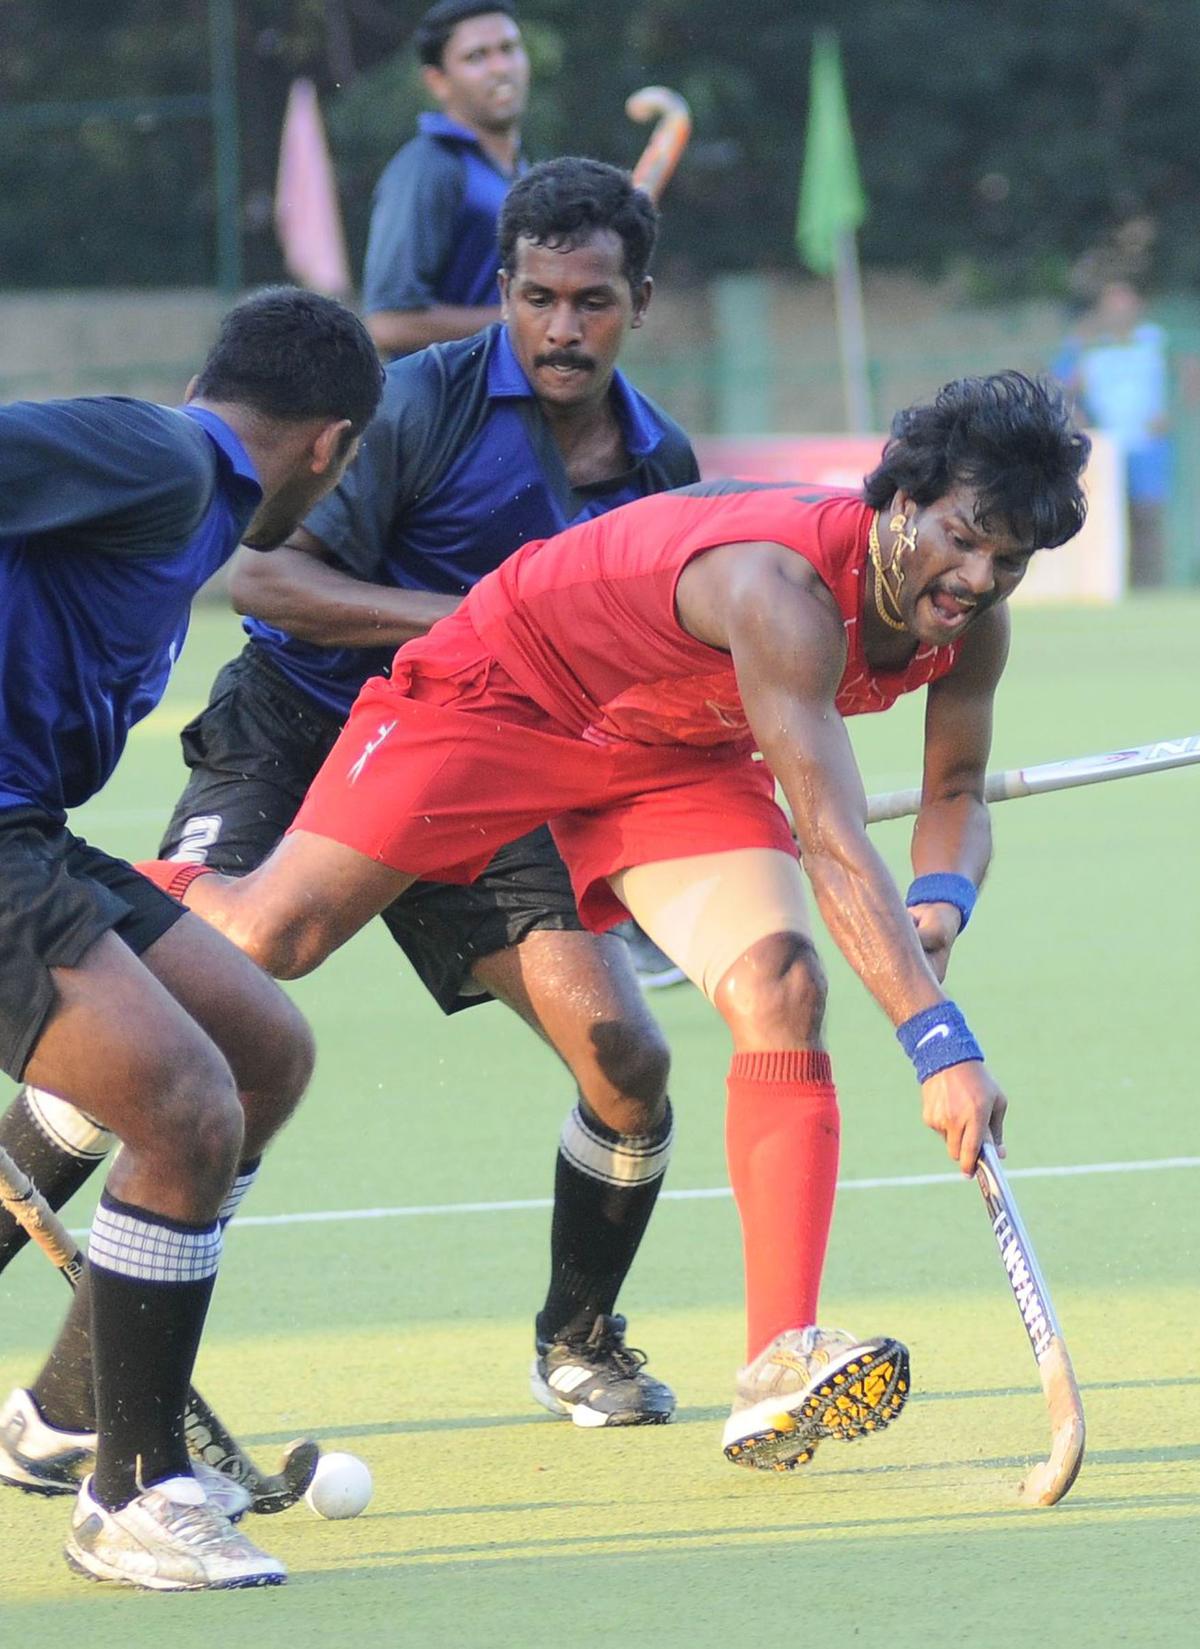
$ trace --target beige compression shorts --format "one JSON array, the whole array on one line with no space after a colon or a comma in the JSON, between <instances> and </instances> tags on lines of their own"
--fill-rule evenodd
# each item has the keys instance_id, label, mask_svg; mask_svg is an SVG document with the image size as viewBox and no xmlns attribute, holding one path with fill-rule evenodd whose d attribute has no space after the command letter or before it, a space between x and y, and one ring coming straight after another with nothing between
<instances>
[{"instance_id":1,"label":"beige compression shorts","mask_svg":"<svg viewBox=\"0 0 1200 1649\"><path fill-rule=\"evenodd\" d=\"M795 855L767 848L747 848L645 864L621 872L609 878L613 891L652 940L686 973L711 1001L727 970L756 942L778 932L812 938L803 875Z\"/></svg>"}]
</instances>

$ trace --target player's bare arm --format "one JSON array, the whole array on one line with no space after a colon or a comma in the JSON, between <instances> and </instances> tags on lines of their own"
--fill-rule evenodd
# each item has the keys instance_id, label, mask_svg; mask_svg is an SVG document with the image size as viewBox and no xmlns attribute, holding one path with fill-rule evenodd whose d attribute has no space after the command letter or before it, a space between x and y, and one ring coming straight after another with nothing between
<instances>
[{"instance_id":1,"label":"player's bare arm","mask_svg":"<svg viewBox=\"0 0 1200 1649\"><path fill-rule=\"evenodd\" d=\"M236 611L274 625L301 640L332 647L397 646L429 630L433 624L459 606L460 598L428 591L400 589L359 580L329 562L326 544L302 526L291 534L284 545L272 551L241 550L233 562L230 579L230 598Z\"/></svg>"},{"instance_id":2,"label":"player's bare arm","mask_svg":"<svg viewBox=\"0 0 1200 1649\"><path fill-rule=\"evenodd\" d=\"M843 622L831 594L801 557L777 545L725 545L692 562L680 579L677 594L680 622L696 638L731 652L744 708L762 754L783 788L793 813L803 861L823 918L839 948L896 1028L945 1002L891 875L866 835L866 797L846 729L833 701L847 657ZM1001 1142L1005 1101L977 1056L938 1071L922 1083L924 1120L945 1138L949 1154L967 1173L972 1172L985 1131Z\"/></svg>"},{"instance_id":3,"label":"player's bare arm","mask_svg":"<svg viewBox=\"0 0 1200 1649\"><path fill-rule=\"evenodd\" d=\"M468 337L499 320L502 315L498 306L471 306L435 304L427 308L415 310L379 310L367 316L365 323L375 345L384 357L395 357L413 353L434 343Z\"/></svg>"},{"instance_id":4,"label":"player's bare arm","mask_svg":"<svg viewBox=\"0 0 1200 1649\"><path fill-rule=\"evenodd\" d=\"M911 854L917 888L923 878L948 875L962 877L976 890L981 886L991 857L990 816L984 800L984 785L991 740L994 696L1008 653L1010 622L1007 606L993 606L974 623L964 637L954 669L929 687L926 700L924 768L921 807L914 830ZM908 906L928 960L939 980L944 980L953 943L966 923L961 906L945 900L914 901L910 894Z\"/></svg>"}]
</instances>

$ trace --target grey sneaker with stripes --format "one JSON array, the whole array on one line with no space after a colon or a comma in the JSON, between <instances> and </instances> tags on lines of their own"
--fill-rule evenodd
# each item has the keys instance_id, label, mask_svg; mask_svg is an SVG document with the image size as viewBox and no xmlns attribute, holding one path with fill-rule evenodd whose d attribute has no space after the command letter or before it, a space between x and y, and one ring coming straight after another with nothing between
<instances>
[{"instance_id":1,"label":"grey sneaker with stripes","mask_svg":"<svg viewBox=\"0 0 1200 1649\"><path fill-rule=\"evenodd\" d=\"M677 1402L671 1389L645 1372L646 1355L625 1343L626 1320L622 1315L598 1315L588 1335L549 1342L538 1340L530 1378L532 1396L547 1410L584 1428L661 1424L670 1420Z\"/></svg>"},{"instance_id":2,"label":"grey sneaker with stripes","mask_svg":"<svg viewBox=\"0 0 1200 1649\"><path fill-rule=\"evenodd\" d=\"M90 1477L80 1488L65 1549L68 1565L88 1578L154 1591L220 1590L282 1584L288 1576L284 1565L258 1548L213 1504L193 1477L172 1479L144 1491L115 1512L100 1505L92 1496Z\"/></svg>"}]
</instances>

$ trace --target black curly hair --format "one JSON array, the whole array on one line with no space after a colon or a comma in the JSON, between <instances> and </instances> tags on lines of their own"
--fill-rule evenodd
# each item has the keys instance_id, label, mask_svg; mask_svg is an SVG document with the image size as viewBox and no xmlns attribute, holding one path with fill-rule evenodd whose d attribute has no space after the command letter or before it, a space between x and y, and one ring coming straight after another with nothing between
<instances>
[{"instance_id":1,"label":"black curly hair","mask_svg":"<svg viewBox=\"0 0 1200 1649\"><path fill-rule=\"evenodd\" d=\"M1034 548L1055 547L1071 539L1083 525L1087 506L1080 480L1092 446L1089 437L1075 425L1061 389L1053 382L1011 370L989 376L961 378L943 386L931 402L908 407L896 415L879 465L863 479L864 500L877 509L886 509L899 489L920 505L930 504L963 482L977 491L977 524L1006 527L1021 542Z\"/></svg>"},{"instance_id":2,"label":"black curly hair","mask_svg":"<svg viewBox=\"0 0 1200 1649\"><path fill-rule=\"evenodd\" d=\"M348 419L352 434L361 432L374 414L383 389L383 370L374 346L360 319L337 300L295 287L281 286L260 289L236 304L223 318L216 340L198 376L194 394L215 401L238 402L267 417L287 420Z\"/></svg>"},{"instance_id":3,"label":"black curly hair","mask_svg":"<svg viewBox=\"0 0 1200 1649\"><path fill-rule=\"evenodd\" d=\"M658 231L658 211L646 193L633 185L630 174L608 164L588 158L568 156L536 164L515 183L505 199L499 221L499 244L502 268L510 275L515 271L517 241L522 238L553 249L574 249L600 230L611 230L619 236L624 246L623 271L632 289L638 288L646 278Z\"/></svg>"}]
</instances>

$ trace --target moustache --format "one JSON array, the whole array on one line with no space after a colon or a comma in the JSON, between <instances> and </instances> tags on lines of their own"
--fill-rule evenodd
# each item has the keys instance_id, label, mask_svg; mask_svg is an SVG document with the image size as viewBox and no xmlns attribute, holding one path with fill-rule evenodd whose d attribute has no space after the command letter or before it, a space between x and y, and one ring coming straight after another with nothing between
<instances>
[{"instance_id":1,"label":"moustache","mask_svg":"<svg viewBox=\"0 0 1200 1649\"><path fill-rule=\"evenodd\" d=\"M572 368L587 371L594 370L594 361L584 355L569 351L551 351L535 357L535 367L540 368L546 366L553 367Z\"/></svg>"}]
</instances>

